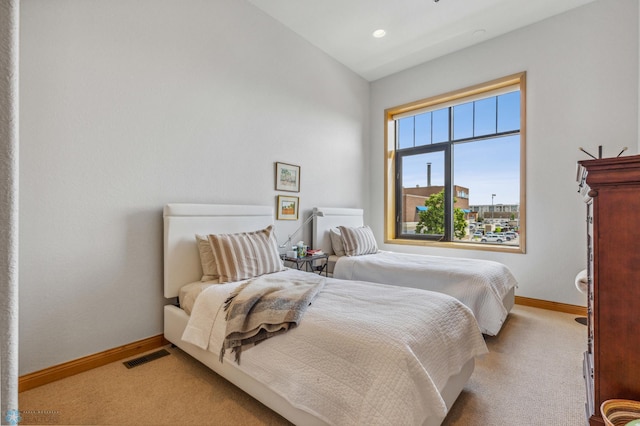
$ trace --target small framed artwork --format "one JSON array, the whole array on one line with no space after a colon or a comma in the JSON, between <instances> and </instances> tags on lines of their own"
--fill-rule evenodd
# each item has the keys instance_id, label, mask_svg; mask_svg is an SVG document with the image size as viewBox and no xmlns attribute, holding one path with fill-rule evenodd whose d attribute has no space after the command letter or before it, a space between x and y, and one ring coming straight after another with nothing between
<instances>
[{"instance_id":1,"label":"small framed artwork","mask_svg":"<svg viewBox=\"0 0 640 426\"><path fill-rule=\"evenodd\" d=\"M276 162L276 170L275 174L276 182L276 190L295 192L300 192L300 166L293 165L279 162Z\"/></svg>"},{"instance_id":2,"label":"small framed artwork","mask_svg":"<svg viewBox=\"0 0 640 426\"><path fill-rule=\"evenodd\" d=\"M299 198L292 196L277 196L277 220L298 220L299 202Z\"/></svg>"}]
</instances>

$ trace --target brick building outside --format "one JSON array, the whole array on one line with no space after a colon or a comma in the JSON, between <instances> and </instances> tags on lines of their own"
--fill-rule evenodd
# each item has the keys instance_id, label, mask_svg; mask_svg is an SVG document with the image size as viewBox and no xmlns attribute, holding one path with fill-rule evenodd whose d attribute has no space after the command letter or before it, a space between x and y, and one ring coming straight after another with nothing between
<instances>
[{"instance_id":1,"label":"brick building outside","mask_svg":"<svg viewBox=\"0 0 640 426\"><path fill-rule=\"evenodd\" d=\"M425 201L432 195L441 192L445 186L425 186L423 187L417 186L410 188L403 188L402 200L403 212L403 223L419 221L419 212L425 205ZM455 197L454 207L463 209L467 214L469 211L469 189L461 186L454 185Z\"/></svg>"}]
</instances>

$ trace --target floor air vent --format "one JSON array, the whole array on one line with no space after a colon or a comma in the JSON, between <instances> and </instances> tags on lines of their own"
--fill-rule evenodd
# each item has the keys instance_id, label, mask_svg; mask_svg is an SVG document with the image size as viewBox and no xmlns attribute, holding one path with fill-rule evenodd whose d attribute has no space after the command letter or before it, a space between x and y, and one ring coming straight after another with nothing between
<instances>
[{"instance_id":1,"label":"floor air vent","mask_svg":"<svg viewBox=\"0 0 640 426\"><path fill-rule=\"evenodd\" d=\"M165 356L170 355L170 353L164 349L145 355L135 359L124 362L122 363L129 369L146 363Z\"/></svg>"}]
</instances>

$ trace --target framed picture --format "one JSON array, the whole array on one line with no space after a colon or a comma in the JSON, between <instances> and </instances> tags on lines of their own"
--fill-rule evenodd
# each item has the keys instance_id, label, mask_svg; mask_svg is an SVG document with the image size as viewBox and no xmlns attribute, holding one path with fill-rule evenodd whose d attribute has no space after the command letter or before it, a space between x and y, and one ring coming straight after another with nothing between
<instances>
[{"instance_id":1,"label":"framed picture","mask_svg":"<svg viewBox=\"0 0 640 426\"><path fill-rule=\"evenodd\" d=\"M276 182L276 190L295 192L300 192L300 166L293 165L279 162L276 162L276 170L275 174Z\"/></svg>"},{"instance_id":2,"label":"framed picture","mask_svg":"<svg viewBox=\"0 0 640 426\"><path fill-rule=\"evenodd\" d=\"M299 198L292 196L277 196L277 220L298 220L299 202Z\"/></svg>"}]
</instances>

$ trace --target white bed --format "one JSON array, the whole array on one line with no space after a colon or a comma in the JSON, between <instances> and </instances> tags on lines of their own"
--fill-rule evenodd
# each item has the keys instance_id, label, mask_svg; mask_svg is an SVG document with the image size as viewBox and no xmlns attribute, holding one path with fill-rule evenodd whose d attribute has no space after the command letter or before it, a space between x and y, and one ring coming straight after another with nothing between
<instances>
[{"instance_id":1,"label":"white bed","mask_svg":"<svg viewBox=\"0 0 640 426\"><path fill-rule=\"evenodd\" d=\"M392 410L397 402L405 406L399 415L415 412L412 424L440 425L473 371L475 357L486 352L486 346L470 310L453 298L432 292L367 283L349 282L328 278L323 289L309 307L298 327L242 352L241 365L236 364L229 352L220 363L217 343L221 332L219 320L212 323L207 350L183 340L183 334L191 318L181 307L170 304L164 307L164 333L168 340L293 423L301 425L328 424L389 424L385 404ZM237 206L182 204L168 204L164 210L164 297L176 299L183 285L200 281L202 271L194 234L231 233L261 229L273 223L273 208L269 206ZM378 295L378 303L389 303L389 311L399 312L391 302L395 299L402 300L419 301L414 310L408 305L405 319L387 327L384 312L365 318L358 317L357 311L375 307L375 298L363 305L368 293ZM406 342L396 345L395 340L379 333L387 328L401 334L407 328L425 336L419 346L410 345L411 357L401 352L393 352L395 346L407 346ZM192 314L194 321L202 316L200 306L206 306L205 299L215 300L227 295L226 288L231 288L239 283L206 286L195 301ZM355 335L333 358L325 353L332 341L351 329L364 329L364 334ZM432 326L426 315L418 326L409 317L421 316L424 310L433 311L432 316L443 318ZM288 269L271 275L310 277L304 272ZM407 377L416 389L407 390L400 377ZM346 367L351 358L359 362L351 368ZM448 322L458 323L447 333ZM341 317L343 322L337 325L330 322ZM389 362L389 357L398 356L397 362ZM402 386L395 390L393 381L399 382ZM348 393L346 400L341 397L343 390ZM363 378L369 385L361 388ZM401 400L393 402L397 392ZM363 403L357 395L365 395ZM296 380L282 380L286 376ZM383 382L389 376L396 378ZM269 362L277 358L281 362Z\"/></svg>"},{"instance_id":2,"label":"white bed","mask_svg":"<svg viewBox=\"0 0 640 426\"><path fill-rule=\"evenodd\" d=\"M497 335L514 303L517 281L509 269L504 265L497 262L473 259L400 253L381 251L377 253L358 256L335 256L328 230L339 226L354 227L363 227L363 209L317 207L313 211L323 213L313 219L313 249L321 249L330 256L328 268L334 278L375 282L440 292L455 297L471 309L476 317L482 332L488 335Z\"/></svg>"}]
</instances>

